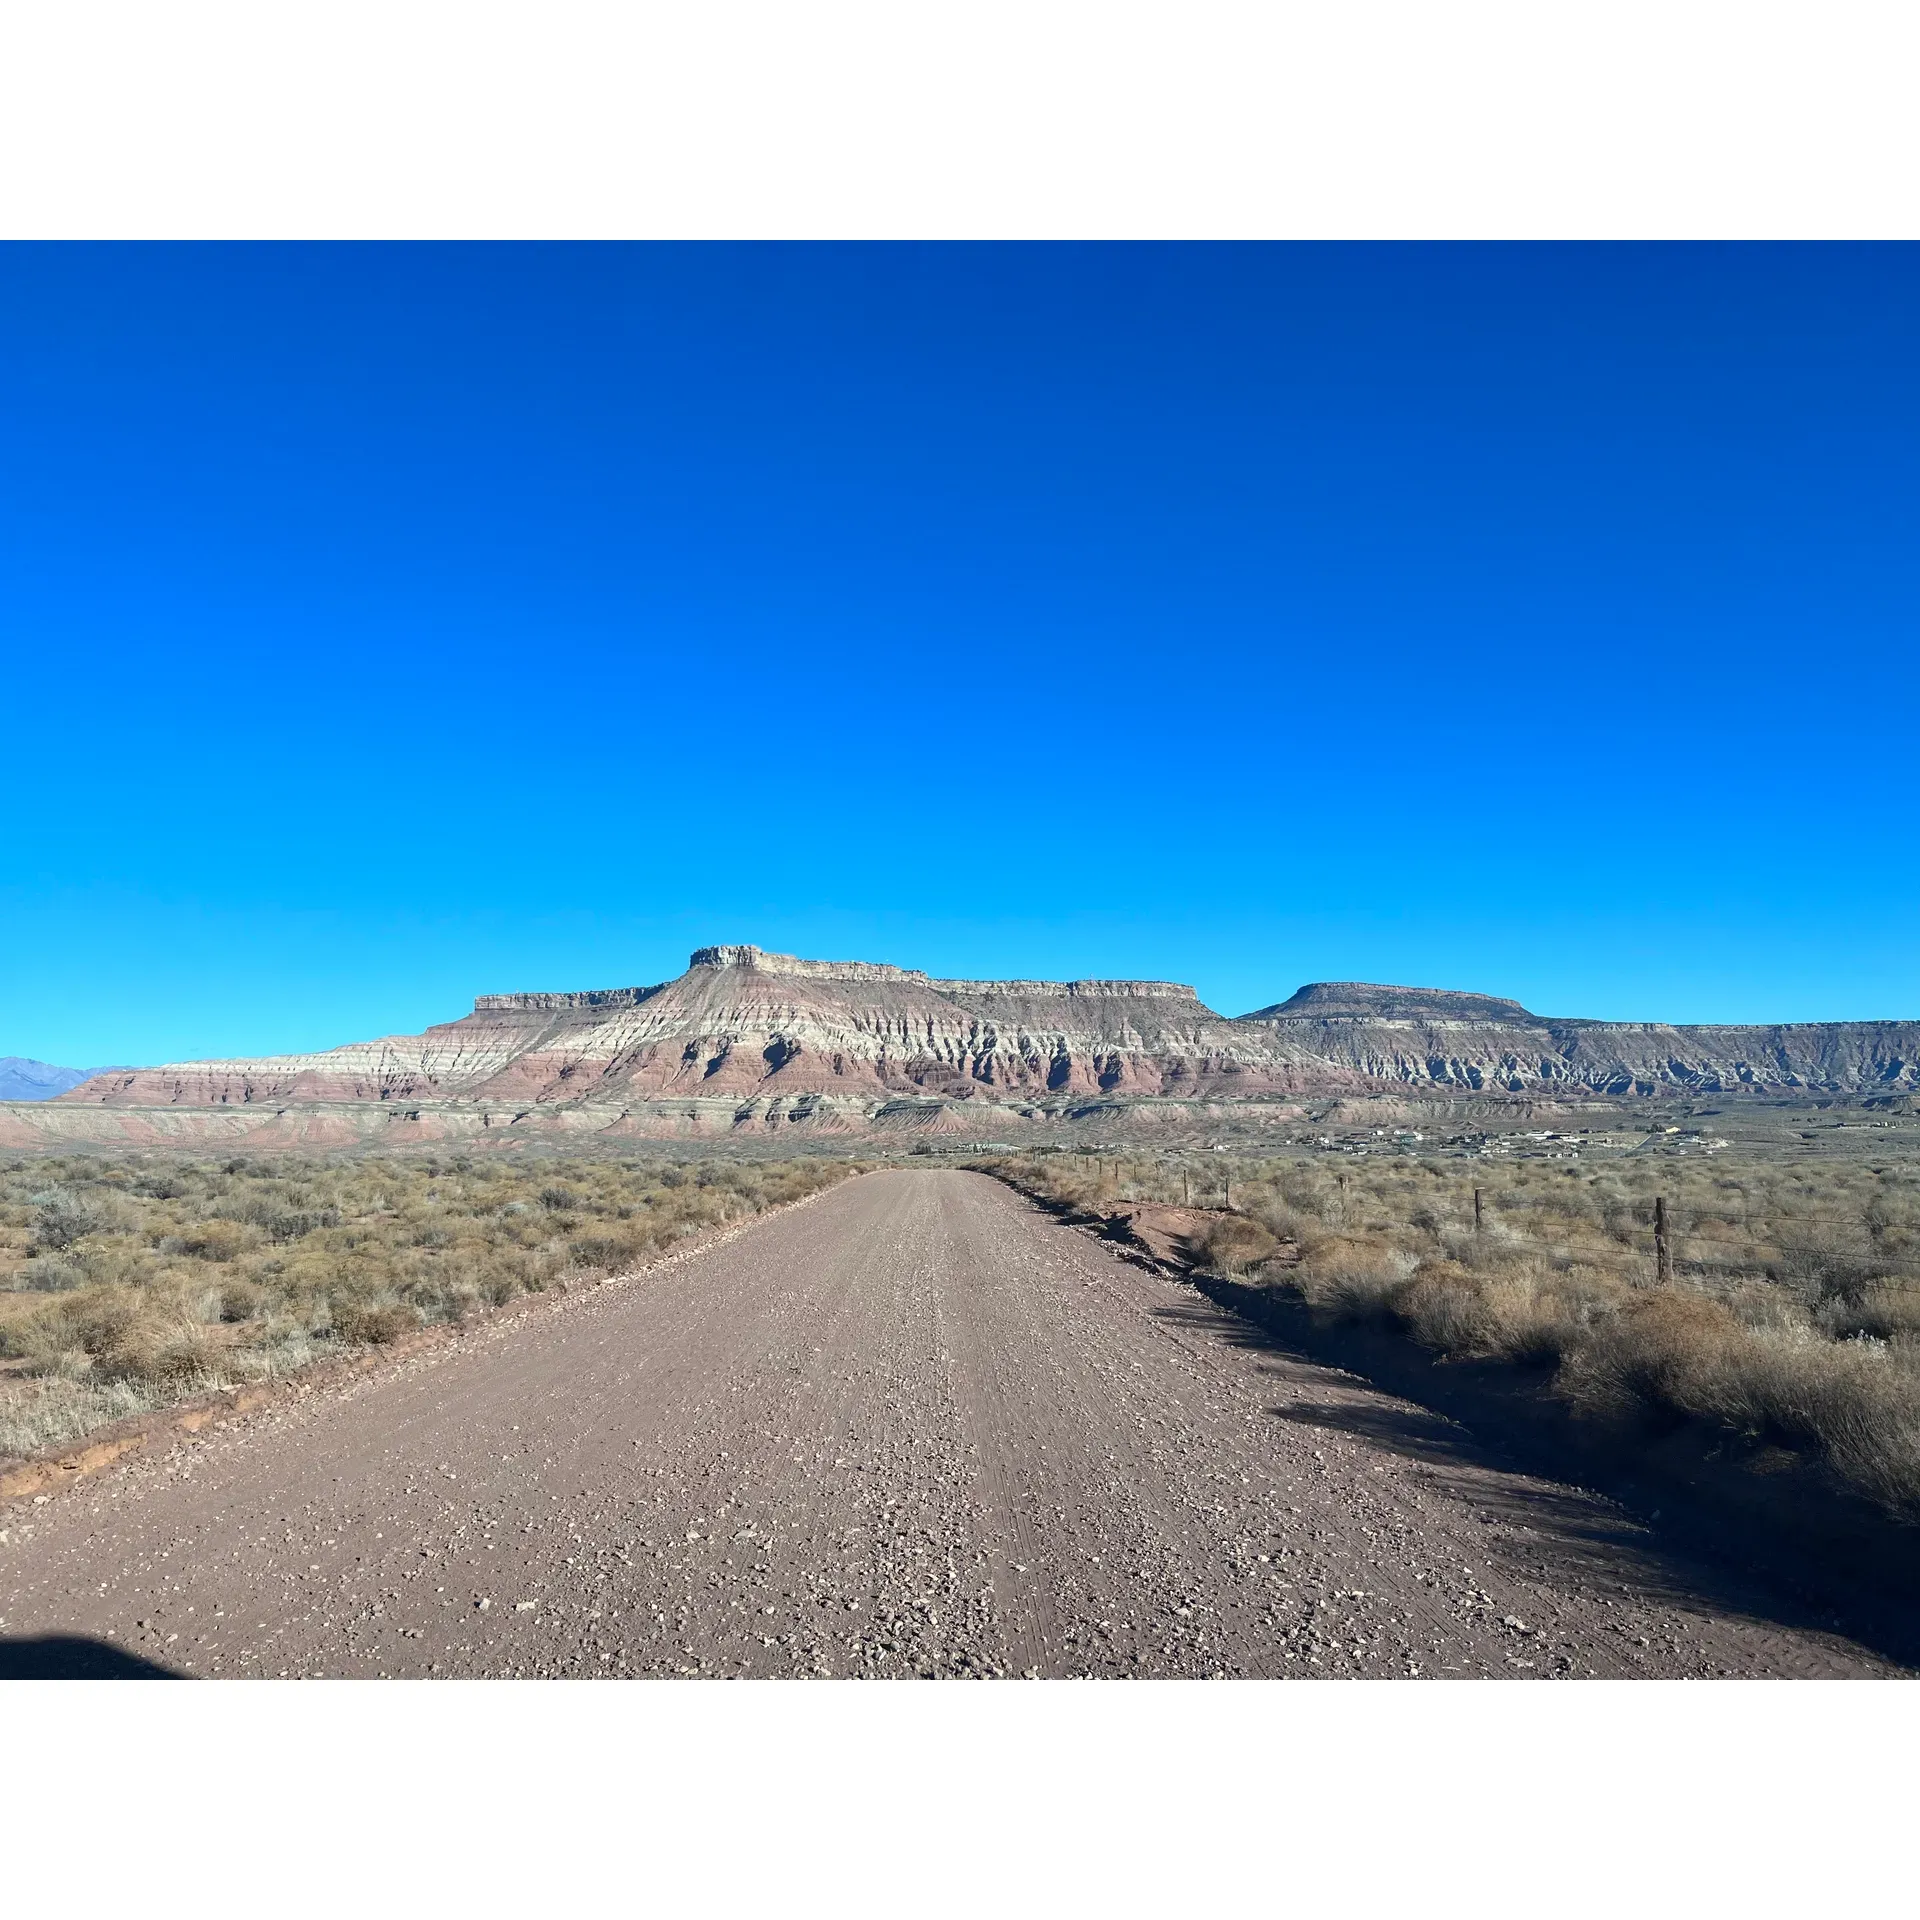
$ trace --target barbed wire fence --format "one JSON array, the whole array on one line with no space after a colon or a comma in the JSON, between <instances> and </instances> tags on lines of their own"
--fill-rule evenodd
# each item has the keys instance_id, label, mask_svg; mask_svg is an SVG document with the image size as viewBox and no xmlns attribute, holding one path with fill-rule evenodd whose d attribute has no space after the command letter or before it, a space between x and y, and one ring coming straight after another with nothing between
<instances>
[{"instance_id":1,"label":"barbed wire fence","mask_svg":"<svg viewBox=\"0 0 1920 1920\"><path fill-rule=\"evenodd\" d=\"M1597 1221L1613 1246L1585 1250L1645 1285L1695 1284L1745 1275L1842 1291L1870 1286L1920 1287L1920 1252L1878 1244L1866 1213L1793 1205L1775 1209L1707 1209L1656 1190L1604 1211ZM1178 1183L1180 1205L1210 1211L1241 1212L1237 1202L1272 1186L1258 1156L1215 1160L1211 1151L1164 1156L1129 1148L1089 1148L1065 1156L1116 1199L1127 1186ZM1471 1231L1479 1236L1495 1228L1551 1247L1556 1237L1546 1223L1528 1220L1532 1207L1501 1204L1511 1196L1475 1183L1470 1186ZM1351 1192L1348 1171L1328 1169L1328 1176L1344 1201ZM1694 1222L1702 1213L1727 1231L1703 1233Z\"/></svg>"}]
</instances>

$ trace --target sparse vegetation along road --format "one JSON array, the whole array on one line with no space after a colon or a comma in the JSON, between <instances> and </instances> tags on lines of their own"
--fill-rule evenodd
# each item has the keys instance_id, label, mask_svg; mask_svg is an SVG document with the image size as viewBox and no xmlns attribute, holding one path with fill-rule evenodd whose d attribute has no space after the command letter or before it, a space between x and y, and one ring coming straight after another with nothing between
<instances>
[{"instance_id":1,"label":"sparse vegetation along road","mask_svg":"<svg viewBox=\"0 0 1920 1920\"><path fill-rule=\"evenodd\" d=\"M987 1177L951 1170L863 1176L628 1281L528 1303L515 1315L341 1385L289 1390L263 1410L0 1517L0 1634L84 1634L194 1675L1850 1675L1890 1671L1863 1648L1780 1615L1769 1597L1660 1557L1641 1530L1592 1496L1506 1471L1445 1423L1348 1377L1287 1356L1183 1286L1130 1264Z\"/></svg>"},{"instance_id":2,"label":"sparse vegetation along road","mask_svg":"<svg viewBox=\"0 0 1920 1920\"><path fill-rule=\"evenodd\" d=\"M1753 1484L1734 1495L1742 1504L1774 1506L1774 1529L1786 1536L1807 1511L1860 1506L1848 1524L1887 1571L1920 1514L1920 1180L1912 1163L1792 1165L1751 1156L1487 1165L1396 1155L1336 1171L1293 1155L1200 1169L1201 1197L1233 1205L1193 1211L1194 1155L1058 1156L989 1162L1012 1185L1084 1221L1149 1223L1150 1239L1178 1238L1180 1261L1240 1283L1258 1298L1299 1300L1321 1324L1392 1327L1426 1354L1529 1374L1577 1422L1593 1456L1635 1452L1687 1426L1721 1465L1722 1491L1763 1479L1776 1497L1755 1503Z\"/></svg>"},{"instance_id":3,"label":"sparse vegetation along road","mask_svg":"<svg viewBox=\"0 0 1920 1920\"><path fill-rule=\"evenodd\" d=\"M650 1259L686 1238L799 1198L847 1175L850 1163L819 1158L666 1164L582 1155L514 1160L383 1155L193 1161L156 1157L23 1160L0 1172L0 1488L9 1459L70 1442L112 1421L293 1374L358 1346L387 1344L433 1324L464 1321L526 1293L561 1291Z\"/></svg>"}]
</instances>

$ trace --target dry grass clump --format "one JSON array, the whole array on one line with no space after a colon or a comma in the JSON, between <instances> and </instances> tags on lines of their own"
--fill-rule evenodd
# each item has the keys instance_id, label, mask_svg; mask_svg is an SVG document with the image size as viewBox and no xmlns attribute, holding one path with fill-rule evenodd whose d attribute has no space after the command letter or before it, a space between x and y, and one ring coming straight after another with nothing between
<instances>
[{"instance_id":1,"label":"dry grass clump","mask_svg":"<svg viewBox=\"0 0 1920 1920\"><path fill-rule=\"evenodd\" d=\"M1259 1219L1235 1214L1222 1214L1207 1221L1197 1239L1208 1263L1225 1273L1238 1276L1276 1255L1280 1249L1280 1239Z\"/></svg>"},{"instance_id":2,"label":"dry grass clump","mask_svg":"<svg viewBox=\"0 0 1920 1920\"><path fill-rule=\"evenodd\" d=\"M681 1165L604 1160L526 1165L470 1159L233 1159L217 1163L76 1158L0 1166L0 1454L22 1454L76 1437L95 1425L215 1388L280 1375L348 1345L384 1345L425 1324L451 1320L585 1275L625 1269L687 1235L817 1191L855 1169L829 1160Z\"/></svg>"},{"instance_id":3,"label":"dry grass clump","mask_svg":"<svg viewBox=\"0 0 1920 1920\"><path fill-rule=\"evenodd\" d=\"M1295 1269L1291 1282L1309 1303L1333 1318L1363 1322L1392 1319L1394 1306L1413 1264L1389 1248L1374 1254L1362 1249L1340 1249Z\"/></svg>"},{"instance_id":4,"label":"dry grass clump","mask_svg":"<svg viewBox=\"0 0 1920 1920\"><path fill-rule=\"evenodd\" d=\"M1550 1367L1554 1389L1580 1416L1653 1431L1697 1420L1753 1445L1817 1457L1890 1507L1920 1514L1920 1175L1912 1168L1712 1162L1474 1165L1380 1155L1338 1166L1298 1156L1233 1161L1143 1155L1107 1158L1100 1166L1036 1157L993 1168L1030 1192L1092 1210L1129 1201L1205 1205L1214 1210L1194 1241L1198 1258L1216 1271L1293 1291L1327 1319L1391 1324L1442 1358ZM1661 1280L1652 1236L1656 1197L1665 1203L1673 1278Z\"/></svg>"}]
</instances>

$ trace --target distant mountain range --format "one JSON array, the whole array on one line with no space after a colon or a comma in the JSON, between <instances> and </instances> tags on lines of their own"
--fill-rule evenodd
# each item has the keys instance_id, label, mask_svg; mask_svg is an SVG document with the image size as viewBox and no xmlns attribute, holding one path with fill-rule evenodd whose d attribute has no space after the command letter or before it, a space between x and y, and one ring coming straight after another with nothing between
<instances>
[{"instance_id":1,"label":"distant mountain range","mask_svg":"<svg viewBox=\"0 0 1920 1920\"><path fill-rule=\"evenodd\" d=\"M108 1069L93 1068L83 1069L63 1067L31 1059L0 1056L0 1100L36 1101L50 1099Z\"/></svg>"},{"instance_id":2,"label":"distant mountain range","mask_svg":"<svg viewBox=\"0 0 1920 1920\"><path fill-rule=\"evenodd\" d=\"M806 1126L818 1131L981 1130L1115 1114L1178 1116L1182 1104L1272 1112L1277 1101L1386 1092L1567 1099L1682 1092L1907 1095L1920 1088L1920 1021L1711 1026L1608 1022L1535 1015L1517 1002L1472 993L1351 983L1314 983L1282 1002L1230 1020L1203 1006L1192 988L1162 981L954 981L875 962L818 962L733 945L696 950L684 974L660 985L587 991L482 995L463 1020L312 1054L107 1071L60 1094L33 1136L56 1126L56 1110L92 1109L95 1122L71 1124L88 1138L181 1138L205 1133L193 1115L222 1116L212 1131L237 1137L271 1118L279 1134L317 1144L382 1136L401 1117L422 1137L470 1137L504 1127L650 1135Z\"/></svg>"}]
</instances>

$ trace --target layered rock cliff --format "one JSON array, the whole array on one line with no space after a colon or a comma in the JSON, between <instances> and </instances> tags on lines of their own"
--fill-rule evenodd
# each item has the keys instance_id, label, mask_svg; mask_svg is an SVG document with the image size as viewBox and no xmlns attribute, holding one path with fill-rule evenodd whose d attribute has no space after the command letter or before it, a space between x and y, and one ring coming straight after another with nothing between
<instances>
[{"instance_id":1,"label":"layered rock cliff","mask_svg":"<svg viewBox=\"0 0 1920 1920\"><path fill-rule=\"evenodd\" d=\"M1153 981L961 981L873 963L806 961L745 946L698 949L683 976L658 986L571 993L488 994L477 999L473 1014L414 1036L394 1036L307 1055L178 1064L99 1077L67 1098L112 1106L221 1106L330 1101L450 1099L506 1104L676 1096L934 1093L948 1098L1286 1092L1322 1085L1328 1070L1270 1034L1229 1021L1201 1005L1192 987Z\"/></svg>"},{"instance_id":2,"label":"layered rock cliff","mask_svg":"<svg viewBox=\"0 0 1920 1920\"><path fill-rule=\"evenodd\" d=\"M1508 999L1428 989L1321 982L1258 1012L1228 1020L1201 1004L1192 988L1162 981L957 981L880 963L812 961L733 945L698 949L681 977L647 988L481 995L470 1016L426 1030L304 1055L187 1063L100 1075L60 1097L64 1105L184 1110L431 1104L440 1113L477 1110L476 1126L536 1111L651 1112L665 1124L732 1112L839 1129L906 1117L931 1126L970 1102L987 1113L1024 1113L1133 1098L1208 1102L1417 1089L1445 1093L1641 1096L1664 1090L1886 1093L1920 1088L1920 1022L1688 1027L1545 1018Z\"/></svg>"},{"instance_id":3,"label":"layered rock cliff","mask_svg":"<svg viewBox=\"0 0 1920 1920\"><path fill-rule=\"evenodd\" d=\"M1325 982L1302 989L1287 1001L1240 1017L1233 1024L1263 1029L1288 1048L1372 1081L1432 1089L1532 1093L1560 1088L1627 1097L1676 1090L1710 1093L1789 1091L1854 1094L1911 1091L1920 1085L1920 1021L1683 1026L1535 1016L1516 1002L1469 993Z\"/></svg>"}]
</instances>

